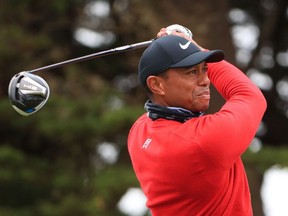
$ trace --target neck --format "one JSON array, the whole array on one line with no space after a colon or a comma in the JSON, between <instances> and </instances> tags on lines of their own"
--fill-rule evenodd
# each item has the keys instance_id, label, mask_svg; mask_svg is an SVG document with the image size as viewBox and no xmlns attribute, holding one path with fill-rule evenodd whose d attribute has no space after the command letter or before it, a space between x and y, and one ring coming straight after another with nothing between
<instances>
[{"instance_id":1,"label":"neck","mask_svg":"<svg viewBox=\"0 0 288 216\"><path fill-rule=\"evenodd\" d=\"M205 113L201 112L193 112L189 110L179 107L174 107L164 106L157 104L154 103L149 100L145 103L145 108L148 112L148 116L153 120L156 120L161 118L169 120L174 120L182 123L190 119L201 116Z\"/></svg>"}]
</instances>

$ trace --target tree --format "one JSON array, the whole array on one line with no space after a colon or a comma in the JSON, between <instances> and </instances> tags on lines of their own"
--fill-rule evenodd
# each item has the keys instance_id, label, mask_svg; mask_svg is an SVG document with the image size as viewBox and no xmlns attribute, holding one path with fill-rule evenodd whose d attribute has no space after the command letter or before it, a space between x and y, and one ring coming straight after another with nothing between
<instances>
[{"instance_id":1,"label":"tree","mask_svg":"<svg viewBox=\"0 0 288 216\"><path fill-rule=\"evenodd\" d=\"M245 66L238 65L246 72L255 67L270 75L275 83L285 80L286 66L276 61L278 54L285 51L284 44L287 44L287 2L282 0L269 1L273 7L264 6L262 1L183 1L144 1L104 1L109 7L109 16L87 16L84 2L76 0L54 0L49 2L33 1L1 1L0 14L1 29L0 34L0 65L3 72L0 76L0 109L1 113L0 170L0 215L122 215L115 205L128 187L139 186L132 169L126 146L126 138L130 127L136 118L144 112L143 104L147 98L142 88L137 81L137 67L142 50L136 50L72 65L37 74L48 81L52 93L48 102L38 113L26 118L20 116L13 111L7 99L7 88L10 78L20 70L27 70L102 50L119 46L148 40L154 37L159 29L174 23L179 23L191 29L197 42L210 49L223 49L228 60L237 64L235 57L236 50L230 32L232 24L226 19L231 8L239 8L250 14L260 28L259 43L253 54L252 61ZM269 107L264 119L269 132L260 138L271 146L286 142L285 129L287 119L282 111L287 101L280 97L276 87L271 91L264 91ZM115 38L110 43L94 48L84 46L75 40L75 30L80 27L99 32L109 31ZM274 67L262 69L259 65L259 57L266 46L273 47ZM118 153L117 162L110 164L100 154L99 147L105 145L114 147ZM214 100L209 111L214 113L223 103L223 99L214 91L212 96ZM256 161L246 158L249 170L257 170L262 158ZM249 178L258 179L255 187L260 188L262 172ZM261 216L261 208L256 215ZM280 129L274 125L282 125Z\"/></svg>"}]
</instances>

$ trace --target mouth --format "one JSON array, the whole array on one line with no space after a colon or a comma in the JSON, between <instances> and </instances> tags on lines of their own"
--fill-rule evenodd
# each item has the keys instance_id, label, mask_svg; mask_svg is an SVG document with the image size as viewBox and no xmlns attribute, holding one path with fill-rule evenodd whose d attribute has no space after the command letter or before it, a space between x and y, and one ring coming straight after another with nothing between
<instances>
[{"instance_id":1,"label":"mouth","mask_svg":"<svg viewBox=\"0 0 288 216\"><path fill-rule=\"evenodd\" d=\"M204 99L208 99L209 101L210 97L210 91L208 90L204 90L206 91L203 91L196 95L199 97Z\"/></svg>"}]
</instances>

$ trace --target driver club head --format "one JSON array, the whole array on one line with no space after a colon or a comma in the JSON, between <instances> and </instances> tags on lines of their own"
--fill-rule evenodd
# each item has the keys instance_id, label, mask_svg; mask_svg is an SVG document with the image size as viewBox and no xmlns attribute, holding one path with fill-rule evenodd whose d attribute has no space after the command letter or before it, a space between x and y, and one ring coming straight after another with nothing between
<instances>
[{"instance_id":1,"label":"driver club head","mask_svg":"<svg viewBox=\"0 0 288 216\"><path fill-rule=\"evenodd\" d=\"M24 116L28 116L36 112L42 108L48 99L50 94L50 90L48 85L44 79L39 76L33 74L25 71L15 74L12 78L9 84L8 90L8 94L12 107L20 114Z\"/></svg>"}]
</instances>

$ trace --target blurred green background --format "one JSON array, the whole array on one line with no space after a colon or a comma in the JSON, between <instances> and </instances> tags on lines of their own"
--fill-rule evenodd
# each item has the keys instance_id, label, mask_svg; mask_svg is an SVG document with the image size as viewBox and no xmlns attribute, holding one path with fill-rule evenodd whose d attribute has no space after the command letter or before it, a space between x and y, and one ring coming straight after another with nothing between
<instances>
[{"instance_id":1,"label":"blurred green background","mask_svg":"<svg viewBox=\"0 0 288 216\"><path fill-rule=\"evenodd\" d=\"M172 1L106 0L97 1L65 0L37 1L33 0L19 1L13 0L0 0L0 128L0 216L69 216L73 215L90 216L126 215L118 207L119 201L128 188L140 187L133 172L126 146L126 139L129 129L138 116L145 112L143 105L147 98L137 79L137 65L143 49L141 49L70 65L37 74L45 79L50 86L51 94L48 102L40 111L28 117L21 116L14 111L9 102L7 95L8 84L13 75L21 71L33 69L57 62L124 45L149 40L155 37L160 28L176 23L186 26L194 32L194 39L201 45L210 49L221 49L225 51L227 60L237 65L256 83L263 92L268 102L268 108L258 132L244 158L251 188L254 212L256 216L264 215L260 193L264 172L276 163L283 167L288 166L287 134L288 128L288 15L287 0L256 0L252 1L220 0L190 1L182 0ZM209 114L217 111L223 103L223 99L214 91Z\"/></svg>"}]
</instances>

